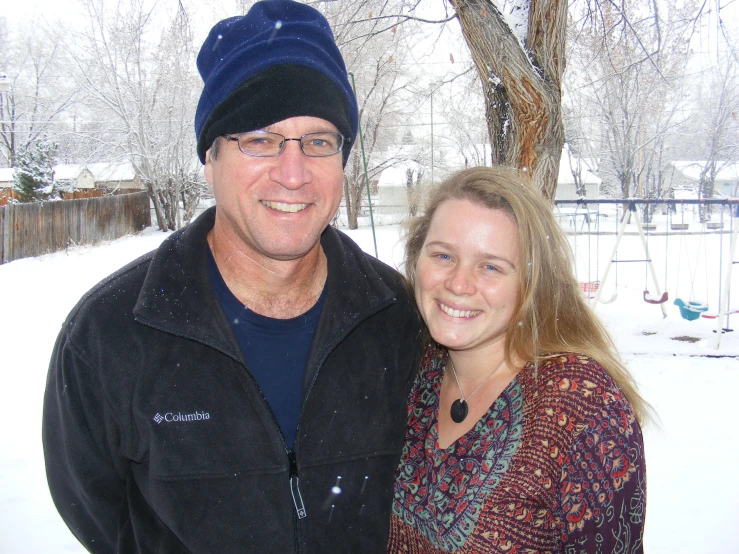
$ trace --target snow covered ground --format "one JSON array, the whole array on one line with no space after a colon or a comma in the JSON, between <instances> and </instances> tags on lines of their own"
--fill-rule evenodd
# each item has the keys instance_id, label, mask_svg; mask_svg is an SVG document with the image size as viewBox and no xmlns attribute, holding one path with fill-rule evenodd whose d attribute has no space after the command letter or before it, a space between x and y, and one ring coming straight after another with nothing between
<instances>
[{"instance_id":1,"label":"snow covered ground","mask_svg":"<svg viewBox=\"0 0 739 554\"><path fill-rule=\"evenodd\" d=\"M714 349L716 320L684 321L672 301L676 294L708 303L715 311L718 301L719 258L727 259L729 235L674 237L650 236L650 245L660 283L666 279L671 299L666 305L668 317L663 318L659 307L642 301L644 286L655 292L642 264L624 264L619 269L617 289L614 275L604 286L604 299L618 293L614 303L598 305L597 311L612 334L623 357L658 416L645 429L648 476L648 506L645 544L649 554L726 554L739 552L739 443L735 427L735 399L739 384L739 314L732 317L738 331L722 335L720 350ZM59 326L82 294L102 278L134 258L156 247L166 235L151 228L141 234L94 247L81 247L37 258L19 260L0 266L0 362L0 442L4 453L0 460L0 553L11 554L79 553L84 551L57 515L46 486L41 443L41 408L48 361ZM604 267L616 236L577 238L578 273L581 280L594 280ZM377 227L377 241L380 258L397 267L402 259L397 226ZM632 235L624 238L618 257L640 256L638 239ZM369 253L375 252L370 228L348 232ZM739 274L732 279L735 295L739 298Z\"/></svg>"}]
</instances>

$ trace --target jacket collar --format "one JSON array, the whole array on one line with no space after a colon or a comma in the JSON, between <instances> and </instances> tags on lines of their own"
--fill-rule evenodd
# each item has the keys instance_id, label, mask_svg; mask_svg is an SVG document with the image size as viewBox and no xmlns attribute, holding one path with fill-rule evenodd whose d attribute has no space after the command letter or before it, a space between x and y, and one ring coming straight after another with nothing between
<instances>
[{"instance_id":1,"label":"jacket collar","mask_svg":"<svg viewBox=\"0 0 739 554\"><path fill-rule=\"evenodd\" d=\"M213 347L241 363L243 359L227 320L211 287L207 267L207 235L215 221L215 208L210 208L189 225L170 236L154 253L134 310L134 316L138 322L171 334L188 338ZM349 237L329 226L322 234L321 241L328 263L326 299L319 321L309 366L319 362L327 355L329 350L365 318L393 302L395 295L379 275L368 258Z\"/></svg>"}]
</instances>

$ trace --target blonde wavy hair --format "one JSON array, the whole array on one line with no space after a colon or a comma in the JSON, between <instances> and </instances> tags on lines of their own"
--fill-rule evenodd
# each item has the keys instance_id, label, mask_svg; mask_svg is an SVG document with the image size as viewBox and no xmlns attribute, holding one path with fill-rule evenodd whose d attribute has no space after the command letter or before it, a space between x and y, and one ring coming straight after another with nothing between
<instances>
[{"instance_id":1,"label":"blonde wavy hair","mask_svg":"<svg viewBox=\"0 0 739 554\"><path fill-rule=\"evenodd\" d=\"M509 326L505 343L506 358L532 362L565 352L583 354L597 361L611 376L626 396L640 422L648 416L649 406L640 395L633 379L619 359L610 336L584 299L574 274L571 248L553 214L551 206L531 184L528 178L511 167L475 167L454 174L430 192L424 214L409 221L406 228L405 263L409 287L413 290L416 282L416 265L436 210L444 202L451 199L466 200L493 210L501 210L512 216L517 223L520 265L517 303L511 321L517 323Z\"/></svg>"}]
</instances>

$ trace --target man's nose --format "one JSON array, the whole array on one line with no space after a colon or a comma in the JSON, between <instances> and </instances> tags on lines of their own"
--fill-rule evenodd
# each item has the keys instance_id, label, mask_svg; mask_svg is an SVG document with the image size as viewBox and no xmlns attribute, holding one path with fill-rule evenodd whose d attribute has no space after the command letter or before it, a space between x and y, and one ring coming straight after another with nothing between
<instances>
[{"instance_id":1,"label":"man's nose","mask_svg":"<svg viewBox=\"0 0 739 554\"><path fill-rule=\"evenodd\" d=\"M285 139L285 143L282 151L277 158L277 164L271 169L271 179L279 183L284 187L290 189L299 189L312 179L312 175L307 166L308 159L302 151L300 145L300 139Z\"/></svg>"}]
</instances>

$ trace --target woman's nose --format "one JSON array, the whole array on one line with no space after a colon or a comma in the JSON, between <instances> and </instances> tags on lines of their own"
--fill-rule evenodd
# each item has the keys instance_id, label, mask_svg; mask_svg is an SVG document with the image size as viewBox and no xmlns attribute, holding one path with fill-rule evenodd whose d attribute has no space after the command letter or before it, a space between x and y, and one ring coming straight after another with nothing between
<instances>
[{"instance_id":1,"label":"woman's nose","mask_svg":"<svg viewBox=\"0 0 739 554\"><path fill-rule=\"evenodd\" d=\"M470 273L470 270L461 264L457 264L448 277L445 284L447 289L457 295L466 295L473 294L476 290L473 277Z\"/></svg>"}]
</instances>

